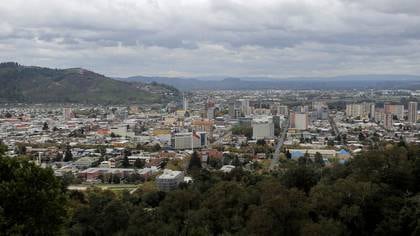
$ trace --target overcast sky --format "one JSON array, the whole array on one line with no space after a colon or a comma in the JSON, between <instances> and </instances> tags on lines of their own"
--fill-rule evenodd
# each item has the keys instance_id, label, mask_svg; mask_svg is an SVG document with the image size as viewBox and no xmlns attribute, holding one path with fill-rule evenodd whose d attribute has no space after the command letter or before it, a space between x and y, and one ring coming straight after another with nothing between
<instances>
[{"instance_id":1,"label":"overcast sky","mask_svg":"<svg viewBox=\"0 0 420 236\"><path fill-rule=\"evenodd\" d=\"M385 73L420 74L420 1L415 0L209 0L14 0L0 0L0 61L16 61L25 65L36 65L61 68L82 67L110 76L150 75L191 77L216 75L225 76L263 76L278 77L301 76L327 76L357 74L381 74Z\"/></svg>"}]
</instances>

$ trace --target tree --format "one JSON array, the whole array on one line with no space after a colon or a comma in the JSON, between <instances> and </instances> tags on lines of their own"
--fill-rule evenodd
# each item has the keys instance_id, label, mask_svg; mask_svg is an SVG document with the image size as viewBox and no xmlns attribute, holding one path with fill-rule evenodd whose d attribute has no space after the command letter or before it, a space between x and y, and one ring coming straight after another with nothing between
<instances>
[{"instance_id":1,"label":"tree","mask_svg":"<svg viewBox=\"0 0 420 236\"><path fill-rule=\"evenodd\" d=\"M145 164L145 161L141 159L136 159L134 163L134 167L139 168L137 169L141 169L144 168Z\"/></svg>"},{"instance_id":2,"label":"tree","mask_svg":"<svg viewBox=\"0 0 420 236\"><path fill-rule=\"evenodd\" d=\"M195 151L194 151L189 162L188 170L192 171L190 170L200 169L202 168L201 163L201 158L200 158L198 153Z\"/></svg>"},{"instance_id":3,"label":"tree","mask_svg":"<svg viewBox=\"0 0 420 236\"><path fill-rule=\"evenodd\" d=\"M311 190L311 188L317 184L320 179L320 175L313 167L304 165L299 165L296 167L292 167L287 170L282 177L282 182L287 188L295 187L307 193ZM300 158L301 159L305 157Z\"/></svg>"},{"instance_id":4,"label":"tree","mask_svg":"<svg viewBox=\"0 0 420 236\"><path fill-rule=\"evenodd\" d=\"M73 160L73 155L71 150L71 146L69 145L67 145L66 148L64 158L64 162L68 162Z\"/></svg>"},{"instance_id":5,"label":"tree","mask_svg":"<svg viewBox=\"0 0 420 236\"><path fill-rule=\"evenodd\" d=\"M286 150L286 157L287 159L291 159L292 156L289 150Z\"/></svg>"},{"instance_id":6,"label":"tree","mask_svg":"<svg viewBox=\"0 0 420 236\"><path fill-rule=\"evenodd\" d=\"M161 150L161 146L157 143L153 146L152 151L156 152Z\"/></svg>"},{"instance_id":7,"label":"tree","mask_svg":"<svg viewBox=\"0 0 420 236\"><path fill-rule=\"evenodd\" d=\"M258 140L257 140L256 144L261 146L265 146L266 143L264 139L260 139Z\"/></svg>"},{"instance_id":8,"label":"tree","mask_svg":"<svg viewBox=\"0 0 420 236\"><path fill-rule=\"evenodd\" d=\"M8 149L6 145L5 146L1 140L0 143L0 157L4 155Z\"/></svg>"},{"instance_id":9,"label":"tree","mask_svg":"<svg viewBox=\"0 0 420 236\"><path fill-rule=\"evenodd\" d=\"M124 155L123 159L121 164L123 168L127 168L131 166L130 165L129 161L128 156Z\"/></svg>"},{"instance_id":10,"label":"tree","mask_svg":"<svg viewBox=\"0 0 420 236\"><path fill-rule=\"evenodd\" d=\"M102 157L105 156L106 152L106 147L102 145L100 145L99 147L98 145L96 152L100 153Z\"/></svg>"},{"instance_id":11,"label":"tree","mask_svg":"<svg viewBox=\"0 0 420 236\"><path fill-rule=\"evenodd\" d=\"M26 146L22 144L18 144L17 146L16 144L15 152L16 154L21 155L25 155L26 153Z\"/></svg>"},{"instance_id":12,"label":"tree","mask_svg":"<svg viewBox=\"0 0 420 236\"><path fill-rule=\"evenodd\" d=\"M53 235L58 234L63 225L66 214L66 197L61 183L54 175L52 169L43 169L27 161L2 157L0 160L0 219L0 230L3 234L7 235L11 234L16 235Z\"/></svg>"},{"instance_id":13,"label":"tree","mask_svg":"<svg viewBox=\"0 0 420 236\"><path fill-rule=\"evenodd\" d=\"M325 165L325 163L321 154L322 153L316 152L315 155L314 160L315 164L316 164L320 167L326 166Z\"/></svg>"},{"instance_id":14,"label":"tree","mask_svg":"<svg viewBox=\"0 0 420 236\"><path fill-rule=\"evenodd\" d=\"M45 122L44 121L42 130L45 131L49 130L49 127L47 122Z\"/></svg>"},{"instance_id":15,"label":"tree","mask_svg":"<svg viewBox=\"0 0 420 236\"><path fill-rule=\"evenodd\" d=\"M252 133L253 131L251 126L249 125L243 124L239 124L241 125L236 125L231 129L232 133L232 134L237 135L243 135L250 139L251 137L252 139Z\"/></svg>"}]
</instances>

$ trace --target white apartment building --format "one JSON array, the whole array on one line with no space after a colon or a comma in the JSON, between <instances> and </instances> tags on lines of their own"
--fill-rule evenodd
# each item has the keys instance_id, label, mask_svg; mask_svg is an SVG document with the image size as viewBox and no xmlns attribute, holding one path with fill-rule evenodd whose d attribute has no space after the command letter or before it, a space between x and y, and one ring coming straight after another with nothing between
<instances>
[{"instance_id":1,"label":"white apartment building","mask_svg":"<svg viewBox=\"0 0 420 236\"><path fill-rule=\"evenodd\" d=\"M253 135L253 139L257 140L260 139L270 139L275 137L274 134L274 125L272 116L265 116L261 117L255 118L252 121Z\"/></svg>"},{"instance_id":2,"label":"white apartment building","mask_svg":"<svg viewBox=\"0 0 420 236\"><path fill-rule=\"evenodd\" d=\"M175 149L180 150L188 149L192 149L192 144L194 148L201 148L207 146L207 133L205 132L196 132L197 137L193 135L193 132L187 132L183 133L177 133L172 136L171 144L172 144ZM192 138L194 141L194 143L192 143Z\"/></svg>"},{"instance_id":3,"label":"white apartment building","mask_svg":"<svg viewBox=\"0 0 420 236\"><path fill-rule=\"evenodd\" d=\"M174 171L167 169L166 168L162 174L156 177L156 184L160 191L170 191L176 189L180 183L184 181L184 176L183 172L179 171Z\"/></svg>"},{"instance_id":4,"label":"white apartment building","mask_svg":"<svg viewBox=\"0 0 420 236\"><path fill-rule=\"evenodd\" d=\"M300 130L304 130L308 129L309 123L308 114L306 113L302 113L292 112L290 116L290 127L293 128Z\"/></svg>"}]
</instances>

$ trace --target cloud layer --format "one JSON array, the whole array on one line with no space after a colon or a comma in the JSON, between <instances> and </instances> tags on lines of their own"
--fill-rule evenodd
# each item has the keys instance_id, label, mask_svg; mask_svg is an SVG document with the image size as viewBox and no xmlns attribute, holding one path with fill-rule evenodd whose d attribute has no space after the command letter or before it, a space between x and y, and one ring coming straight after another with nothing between
<instances>
[{"instance_id":1,"label":"cloud layer","mask_svg":"<svg viewBox=\"0 0 420 236\"><path fill-rule=\"evenodd\" d=\"M413 0L252 0L165 0L2 0L0 4L0 61L17 61L24 64L58 67L84 67L110 76L147 75L182 76L205 76L214 75L237 76L268 76L277 77L300 76L321 76L369 73L397 73L420 74L420 2Z\"/></svg>"}]
</instances>

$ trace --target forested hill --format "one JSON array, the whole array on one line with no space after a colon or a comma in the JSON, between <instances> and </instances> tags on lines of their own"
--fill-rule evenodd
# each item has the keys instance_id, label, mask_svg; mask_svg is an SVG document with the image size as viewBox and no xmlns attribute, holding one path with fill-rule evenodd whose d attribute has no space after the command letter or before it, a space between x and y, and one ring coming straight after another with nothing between
<instances>
[{"instance_id":1,"label":"forested hill","mask_svg":"<svg viewBox=\"0 0 420 236\"><path fill-rule=\"evenodd\" d=\"M130 83L122 81L118 81L90 71L81 68L63 69L55 69L23 66L12 62L0 63L0 103L12 103L16 102L29 103L74 103L97 104L110 104L133 103L140 104L165 102L179 98L179 94L178 90L172 87L155 83L148 84L139 82L137 83Z\"/></svg>"}]
</instances>

